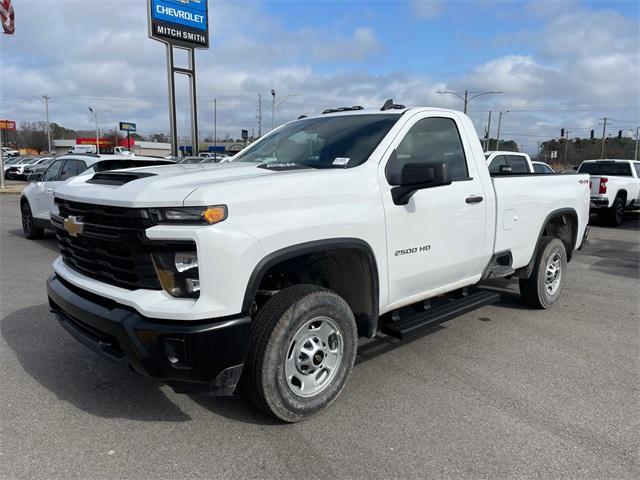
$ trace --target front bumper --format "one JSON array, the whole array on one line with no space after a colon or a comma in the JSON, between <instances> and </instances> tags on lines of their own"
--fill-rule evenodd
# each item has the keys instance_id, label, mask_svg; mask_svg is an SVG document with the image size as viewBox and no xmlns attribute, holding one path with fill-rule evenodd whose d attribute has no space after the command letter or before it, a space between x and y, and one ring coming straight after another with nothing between
<instances>
[{"instance_id":1,"label":"front bumper","mask_svg":"<svg viewBox=\"0 0 640 480\"><path fill-rule=\"evenodd\" d=\"M232 394L240 377L249 342L251 316L239 316L195 322L185 322L151 319L142 316L132 309L105 298L84 291L54 274L47 280L47 285L50 307L63 327L82 344L94 351L113 360L129 365L138 373L166 382L177 391L185 393L199 391L215 395L228 395Z\"/></svg>"}]
</instances>

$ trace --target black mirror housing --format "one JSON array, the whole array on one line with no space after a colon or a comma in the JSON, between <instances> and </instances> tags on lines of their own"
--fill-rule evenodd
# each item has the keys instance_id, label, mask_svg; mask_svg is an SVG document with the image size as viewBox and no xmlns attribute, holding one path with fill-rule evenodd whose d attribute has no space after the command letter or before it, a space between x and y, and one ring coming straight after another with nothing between
<instances>
[{"instance_id":1,"label":"black mirror housing","mask_svg":"<svg viewBox=\"0 0 640 480\"><path fill-rule=\"evenodd\" d=\"M574 171L578 171L579 167L580 166L574 166L573 169Z\"/></svg>"},{"instance_id":2,"label":"black mirror housing","mask_svg":"<svg viewBox=\"0 0 640 480\"><path fill-rule=\"evenodd\" d=\"M416 191L423 189L452 184L448 172L446 163L407 163L402 166L399 173L389 175L389 183L396 186L391 191L393 200L396 205L406 205Z\"/></svg>"},{"instance_id":3,"label":"black mirror housing","mask_svg":"<svg viewBox=\"0 0 640 480\"><path fill-rule=\"evenodd\" d=\"M27 178L28 182L32 183L37 182L41 179L42 174L38 173L31 173Z\"/></svg>"}]
</instances>

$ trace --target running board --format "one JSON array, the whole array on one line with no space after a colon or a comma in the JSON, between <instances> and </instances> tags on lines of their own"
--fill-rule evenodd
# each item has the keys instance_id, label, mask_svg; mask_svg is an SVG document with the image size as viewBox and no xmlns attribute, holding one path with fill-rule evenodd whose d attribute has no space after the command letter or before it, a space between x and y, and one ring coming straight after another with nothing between
<instances>
[{"instance_id":1,"label":"running board","mask_svg":"<svg viewBox=\"0 0 640 480\"><path fill-rule=\"evenodd\" d=\"M385 334L399 339L405 339L415 335L426 329L464 314L486 305L494 303L500 300L501 295L497 292L486 290L480 290L461 298L454 300L409 317L383 326L381 331Z\"/></svg>"}]
</instances>

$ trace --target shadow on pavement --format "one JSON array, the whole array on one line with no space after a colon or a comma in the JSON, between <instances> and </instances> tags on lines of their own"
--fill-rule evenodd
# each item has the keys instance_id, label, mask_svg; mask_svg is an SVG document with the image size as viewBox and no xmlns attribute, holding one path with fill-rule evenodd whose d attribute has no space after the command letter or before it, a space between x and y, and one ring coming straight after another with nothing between
<instances>
[{"instance_id":1,"label":"shadow on pavement","mask_svg":"<svg viewBox=\"0 0 640 480\"><path fill-rule=\"evenodd\" d=\"M26 242L33 242L38 244L51 251L58 252L58 246L57 239L55 235L52 231L46 230L43 238L36 240L28 240L24 238L23 230L19 229L14 229L7 232L8 236L17 237L22 238Z\"/></svg>"},{"instance_id":2,"label":"shadow on pavement","mask_svg":"<svg viewBox=\"0 0 640 480\"><path fill-rule=\"evenodd\" d=\"M84 348L65 332L49 311L48 304L15 311L1 320L0 332L26 373L37 382L59 398L92 415L107 418L123 418L138 421L186 422L192 419L169 399L160 388L164 384L138 374L127 368L112 362ZM242 395L231 397L212 397L205 395L188 395L190 399L213 414L238 422L262 425L280 425L280 423L263 414Z\"/></svg>"},{"instance_id":3,"label":"shadow on pavement","mask_svg":"<svg viewBox=\"0 0 640 480\"><path fill-rule=\"evenodd\" d=\"M610 225L605 218L600 217L596 215L591 215L589 221L589 225L599 227L613 229L627 230L636 231L640 231L640 211L634 211L630 212L625 212L623 223L620 226L616 227Z\"/></svg>"},{"instance_id":4,"label":"shadow on pavement","mask_svg":"<svg viewBox=\"0 0 640 480\"><path fill-rule=\"evenodd\" d=\"M92 415L108 418L123 418L140 421L154 421L183 422L191 419L169 400L159 388L159 384L98 356L76 343L59 325L48 309L48 305L44 304L16 311L2 319L0 330L3 337L28 375L59 398Z\"/></svg>"}]
</instances>

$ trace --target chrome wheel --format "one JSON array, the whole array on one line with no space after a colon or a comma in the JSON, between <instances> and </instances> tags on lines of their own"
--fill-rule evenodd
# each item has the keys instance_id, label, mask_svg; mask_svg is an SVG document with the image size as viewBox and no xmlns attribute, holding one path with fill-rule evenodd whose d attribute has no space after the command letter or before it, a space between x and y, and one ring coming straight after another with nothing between
<instances>
[{"instance_id":1,"label":"chrome wheel","mask_svg":"<svg viewBox=\"0 0 640 480\"><path fill-rule=\"evenodd\" d=\"M312 397L318 394L330 385L343 360L344 345L343 336L336 322L328 317L316 317L304 324L294 336L289 346L285 363L285 374L288 386L293 393L304 398Z\"/></svg>"},{"instance_id":2,"label":"chrome wheel","mask_svg":"<svg viewBox=\"0 0 640 480\"><path fill-rule=\"evenodd\" d=\"M562 258L560 253L556 249L550 256L546 266L545 275L545 287L548 295L552 296L556 294L560 286L562 274Z\"/></svg>"}]
</instances>

